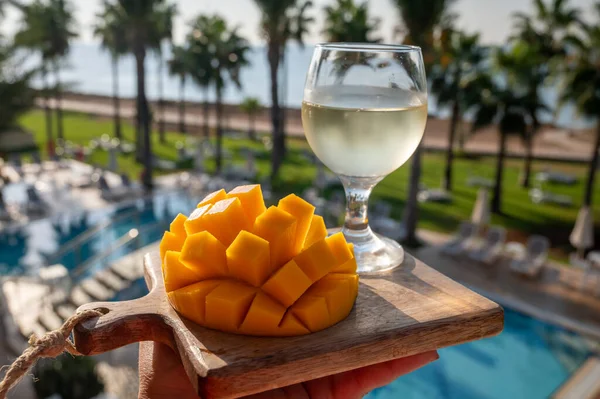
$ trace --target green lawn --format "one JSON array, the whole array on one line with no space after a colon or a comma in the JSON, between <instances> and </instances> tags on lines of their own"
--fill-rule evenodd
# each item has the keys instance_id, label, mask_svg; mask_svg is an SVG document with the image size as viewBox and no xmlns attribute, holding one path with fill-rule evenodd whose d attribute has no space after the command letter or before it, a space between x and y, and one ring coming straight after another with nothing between
<instances>
[{"instance_id":1,"label":"green lawn","mask_svg":"<svg viewBox=\"0 0 600 399\"><path fill-rule=\"evenodd\" d=\"M581 179L578 184L571 186L549 186L543 187L553 192L572 196L575 204L574 208L564 208L552 205L534 205L529 199L527 191L518 185L522 160L508 160L504 178L503 215L494 215L491 223L506 226L509 230L509 240L524 241L529 234L543 234L551 238L555 250L553 256L562 260L569 251L568 237L574 223L581 200L586 170L585 165L542 161L534 163L534 171L547 167L577 175ZM420 207L420 227L443 232L452 232L460 221L469 219L478 189L466 187L466 180L471 174L490 178L494 177L494 163L491 157L460 157L455 160L454 199L451 204L427 203ZM301 152L308 147L303 140L292 140L290 144L290 151L281 172L281 177L274 188L281 193L302 192L314 180L315 168L307 163ZM66 113L64 138L79 144L88 144L90 140L112 132L112 122L81 114ZM374 200L380 199L388 201L394 205L393 216L400 218L406 195L409 169L408 164L389 176L377 186L373 194ZM234 162L243 162L237 154L240 148L251 147L262 151L257 159L257 164L261 178L269 175L269 155L263 148L262 144L245 140L225 139L225 145L234 155ZM430 188L439 187L444 169L444 157L440 154L429 153L424 156L422 181ZM156 133L152 136L154 153L162 158L176 160L175 142L185 140L185 135L169 131L166 144L160 144ZM45 134L43 112L33 111L21 119L22 124L33 132L41 148L45 148ZM142 169L131 155L119 157L119 167L136 179ZM91 162L101 165L107 165L107 153L97 150L91 157ZM595 194L595 220L600 220L600 184L596 184ZM129 141L133 141L133 129L131 125L124 123L124 137ZM212 169L212 162L207 161L207 169Z\"/></svg>"}]
</instances>

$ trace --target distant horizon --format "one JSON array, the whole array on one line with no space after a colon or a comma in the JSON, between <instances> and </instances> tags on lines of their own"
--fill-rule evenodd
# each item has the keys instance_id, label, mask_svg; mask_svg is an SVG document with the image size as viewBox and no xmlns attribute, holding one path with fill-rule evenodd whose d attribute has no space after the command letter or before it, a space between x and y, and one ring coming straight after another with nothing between
<instances>
[{"instance_id":1,"label":"distant horizon","mask_svg":"<svg viewBox=\"0 0 600 399\"><path fill-rule=\"evenodd\" d=\"M458 0L451 9L458 14L457 27L470 33L479 32L481 36L481 43L488 45L498 45L504 43L509 35L512 27L511 15L517 11L532 12L532 0L505 0L501 2L493 0ZM260 12L252 0L185 0L175 0L179 12L174 22L174 41L179 44L184 40L190 19L199 14L212 14L217 13L225 17L231 26L239 26L241 34L255 46L263 42L259 32ZM101 0L86 0L84 4L80 0L71 2L74 6L80 37L73 43L99 43L93 36L93 26L97 14L101 8ZM392 32L400 20L398 13L391 0L368 0L370 16L381 19L380 27L374 36L382 38L384 42L392 42ZM315 18L315 23L311 25L305 44L314 44L324 41L321 33L324 23L323 7L334 3L334 0L314 0L314 6L309 14ZM0 32L12 36L18 29L18 12L9 6L7 14L0 27ZM570 4L583 10L583 18L589 15L586 11L591 8L594 0L571 0Z\"/></svg>"}]
</instances>

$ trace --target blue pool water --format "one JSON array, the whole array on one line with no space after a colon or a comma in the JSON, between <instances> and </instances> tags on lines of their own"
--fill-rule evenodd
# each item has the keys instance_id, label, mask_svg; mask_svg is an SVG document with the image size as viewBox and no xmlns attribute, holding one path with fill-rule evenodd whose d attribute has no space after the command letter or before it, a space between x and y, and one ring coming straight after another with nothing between
<instances>
[{"instance_id":1,"label":"blue pool water","mask_svg":"<svg viewBox=\"0 0 600 399\"><path fill-rule=\"evenodd\" d=\"M439 360L421 369L369 394L367 399L528 399L547 398L588 357L588 349L583 339L578 336L507 309L505 315L505 329L499 336L441 350ZM82 215L67 215L54 221L44 220L31 223L18 232L0 232L0 274L12 274L35 273L36 265L53 256L60 247L82 232L100 223L113 222L110 226L98 232L83 248L79 257L72 251L52 260L72 269L82 262L104 252L108 247L132 228L140 230L140 241L134 244L138 247L157 241L175 215L180 212L187 213L195 206L195 200L179 195L158 194L152 199L135 201L126 207ZM143 295L146 291L143 280L139 280L127 293L115 300L126 299ZM114 259L135 248L123 248L114 254ZM104 266L97 263L90 270Z\"/></svg>"}]
</instances>

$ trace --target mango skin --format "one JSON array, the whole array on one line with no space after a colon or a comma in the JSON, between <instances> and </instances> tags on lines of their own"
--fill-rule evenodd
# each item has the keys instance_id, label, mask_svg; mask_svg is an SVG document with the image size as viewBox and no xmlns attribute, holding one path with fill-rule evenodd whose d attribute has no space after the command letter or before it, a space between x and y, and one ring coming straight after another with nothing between
<instances>
[{"instance_id":1,"label":"mango skin","mask_svg":"<svg viewBox=\"0 0 600 399\"><path fill-rule=\"evenodd\" d=\"M295 195L291 195L281 200L278 206L265 209L259 185L238 187L229 193L219 190L208 195L189 216L178 214L163 238L160 246L163 263L163 276L169 302L180 315L202 326L230 333L260 336L294 336L307 334L327 328L345 319L351 311L358 294L358 278L352 244L347 243L341 233L328 237L323 219L314 213L314 207Z\"/></svg>"}]
</instances>

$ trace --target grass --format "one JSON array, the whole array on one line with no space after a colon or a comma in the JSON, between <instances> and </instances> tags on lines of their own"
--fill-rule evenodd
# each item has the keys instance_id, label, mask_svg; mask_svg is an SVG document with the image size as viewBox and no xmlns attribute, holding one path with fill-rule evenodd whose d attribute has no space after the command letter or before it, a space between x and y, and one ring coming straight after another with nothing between
<instances>
[{"instance_id":1,"label":"grass","mask_svg":"<svg viewBox=\"0 0 600 399\"><path fill-rule=\"evenodd\" d=\"M568 243L568 237L573 226L583 196L586 165L560 162L535 161L533 167L534 173L547 167L576 175L580 179L577 184L570 186L544 186L550 191L571 196L575 203L571 209L545 204L536 205L530 201L527 190L520 187L518 183L522 165L521 160L507 160L504 177L503 214L493 216L491 223L509 228L509 240L525 241L527 235L542 234L550 238L554 247L552 256L563 261L571 250ZM469 219L476 196L477 189L466 186L466 179L472 175L494 178L494 163L492 157L468 157L462 156L455 159L453 200L451 204L427 203L420 205L419 227L442 232L453 232L461 221ZM312 184L316 171L306 160L301 153L309 147L304 140L290 140L289 152L274 189L283 194L294 192L299 193ZM66 139L85 146L90 140L112 132L112 122L81 114L66 113L64 135ZM408 164L384 179L374 190L373 200L384 200L393 204L393 216L400 219L406 196L409 168ZM244 162L238 155L239 149L250 147L260 151L257 162L260 178L268 176L270 155L260 143L247 140L236 140L225 138L225 146L234 156L234 162ZM423 158L423 169L422 182L431 188L439 187L444 169L444 158L442 154L426 153ZM167 132L165 144L159 142L158 135L155 131L152 136L154 153L163 159L176 160L175 142L185 142L187 136L174 132ZM34 111L21 118L22 125L32 131L41 149L45 147L46 142L43 112ZM121 155L118 160L120 170L125 171L135 178L139 177L141 166L136 163L133 155ZM108 157L106 152L94 151L89 162L107 166ZM133 142L134 132L131 124L123 123L123 135L126 140ZM600 201L596 200L594 209L595 220L600 220ZM594 196L600 199L600 185L596 184ZM211 170L213 166L211 161L207 160L207 170Z\"/></svg>"}]
</instances>

